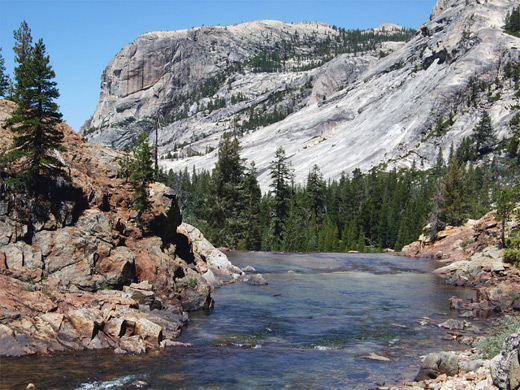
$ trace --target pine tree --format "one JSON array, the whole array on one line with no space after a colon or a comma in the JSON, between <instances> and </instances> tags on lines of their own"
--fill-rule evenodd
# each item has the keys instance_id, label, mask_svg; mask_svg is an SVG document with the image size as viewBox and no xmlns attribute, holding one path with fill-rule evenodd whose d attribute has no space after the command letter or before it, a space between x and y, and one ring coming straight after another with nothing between
<instances>
[{"instance_id":1,"label":"pine tree","mask_svg":"<svg viewBox=\"0 0 520 390\"><path fill-rule=\"evenodd\" d=\"M14 60L18 64L14 69L15 84L14 91L14 101L19 102L26 89L31 87L30 86L31 79L27 76L28 71L27 66L29 64L33 49L31 31L26 21L23 21L18 30L13 31L15 41L15 45L13 49L15 56Z\"/></svg>"},{"instance_id":2,"label":"pine tree","mask_svg":"<svg viewBox=\"0 0 520 390\"><path fill-rule=\"evenodd\" d=\"M261 250L260 216L261 189L256 178L257 172L254 162L252 162L247 172L244 176L244 185L245 205L243 213L243 223L244 227L243 238L241 245L239 245L239 249L255 250Z\"/></svg>"},{"instance_id":3,"label":"pine tree","mask_svg":"<svg viewBox=\"0 0 520 390\"><path fill-rule=\"evenodd\" d=\"M240 156L241 147L238 138L233 136L231 132L226 132L219 143L218 156L218 160L212 175L210 190L206 205L208 225L212 227L209 235L213 242L219 245L236 248L238 243L243 237L244 220L242 216L245 208L244 175L245 169L243 160Z\"/></svg>"},{"instance_id":4,"label":"pine tree","mask_svg":"<svg viewBox=\"0 0 520 390\"><path fill-rule=\"evenodd\" d=\"M356 250L359 252L366 252L366 239L364 231L360 227L359 234L356 246Z\"/></svg>"},{"instance_id":5,"label":"pine tree","mask_svg":"<svg viewBox=\"0 0 520 390\"><path fill-rule=\"evenodd\" d=\"M58 158L56 151L65 150L62 145L63 134L56 126L61 120L62 116L54 100L60 96L54 80L55 74L50 65L50 58L45 52L45 46L41 38L30 52L30 56L18 68L24 68L24 74L18 73L17 78L18 106L13 115L8 121L8 126L16 133L11 152L17 157L22 159L23 168L21 176L32 190L41 190L40 186L44 178L51 178L63 174L62 164Z\"/></svg>"},{"instance_id":6,"label":"pine tree","mask_svg":"<svg viewBox=\"0 0 520 390\"><path fill-rule=\"evenodd\" d=\"M289 207L292 196L291 180L293 176L288 159L283 148L279 147L275 154L275 158L269 166L272 182L270 186L273 190L273 212L272 219L275 244L281 241L285 223L289 213Z\"/></svg>"},{"instance_id":7,"label":"pine tree","mask_svg":"<svg viewBox=\"0 0 520 390\"><path fill-rule=\"evenodd\" d=\"M502 245L504 248L506 244L505 231L505 226L507 222L511 217L513 213L515 206L515 195L512 189L508 187L502 187L498 189L497 202L497 210L495 216L496 220L501 222L501 237Z\"/></svg>"},{"instance_id":8,"label":"pine tree","mask_svg":"<svg viewBox=\"0 0 520 390\"><path fill-rule=\"evenodd\" d=\"M432 172L433 174L436 178L440 178L444 173L445 169L445 161L443 155L442 149L440 148L436 159L436 163L434 167Z\"/></svg>"},{"instance_id":9,"label":"pine tree","mask_svg":"<svg viewBox=\"0 0 520 390\"><path fill-rule=\"evenodd\" d=\"M155 175L155 171L153 167L153 152L151 147L147 141L147 134L143 132L137 138L136 145L132 150L133 158L130 164L130 182L134 190L133 196L134 202L133 209L139 212L136 219L141 225L142 221L142 214L151 206L151 202L149 198L148 186L154 179Z\"/></svg>"},{"instance_id":10,"label":"pine tree","mask_svg":"<svg viewBox=\"0 0 520 390\"><path fill-rule=\"evenodd\" d=\"M130 154L130 149L128 145L125 145L123 152L124 153L122 157L118 159L119 168L118 173L118 177L123 178L125 179L125 183L129 182L131 171L131 164L132 158Z\"/></svg>"},{"instance_id":11,"label":"pine tree","mask_svg":"<svg viewBox=\"0 0 520 390\"><path fill-rule=\"evenodd\" d=\"M311 213L314 217L316 221L318 228L321 226L323 218L323 214L325 211L325 198L326 184L320 171L319 167L315 164L312 169L309 173L307 179L306 191L308 199L309 208Z\"/></svg>"},{"instance_id":12,"label":"pine tree","mask_svg":"<svg viewBox=\"0 0 520 390\"><path fill-rule=\"evenodd\" d=\"M464 186L463 169L456 158L451 158L450 164L444 180L443 191L442 196L443 200L442 205L444 212L443 218L446 223L451 225L458 226L461 224L464 218L464 203L465 199Z\"/></svg>"},{"instance_id":13,"label":"pine tree","mask_svg":"<svg viewBox=\"0 0 520 390\"><path fill-rule=\"evenodd\" d=\"M6 97L9 89L10 84L10 80L8 75L6 73L5 60L1 53L2 49L0 46L0 97Z\"/></svg>"},{"instance_id":14,"label":"pine tree","mask_svg":"<svg viewBox=\"0 0 520 390\"><path fill-rule=\"evenodd\" d=\"M511 13L507 15L506 19L506 23L504 27L504 30L509 33L517 36L520 32L520 6L517 6L517 7L513 9Z\"/></svg>"},{"instance_id":15,"label":"pine tree","mask_svg":"<svg viewBox=\"0 0 520 390\"><path fill-rule=\"evenodd\" d=\"M520 113L516 113L512 118L509 123L509 127L513 135L508 146L508 152L511 157L516 158L516 164L520 166L520 156L519 152L520 140Z\"/></svg>"},{"instance_id":16,"label":"pine tree","mask_svg":"<svg viewBox=\"0 0 520 390\"><path fill-rule=\"evenodd\" d=\"M432 240L437 240L437 233L442 230L445 226L444 220L442 220L444 213L442 206L444 204L443 191L443 185L442 180L438 179L435 184L434 191L430 201L430 211L428 215L428 232Z\"/></svg>"},{"instance_id":17,"label":"pine tree","mask_svg":"<svg viewBox=\"0 0 520 390\"><path fill-rule=\"evenodd\" d=\"M277 249L291 252L304 251L307 249L301 244L305 241L306 231L306 227L302 222L304 217L296 199L292 199L290 203L288 215L283 228L281 246Z\"/></svg>"},{"instance_id":18,"label":"pine tree","mask_svg":"<svg viewBox=\"0 0 520 390\"><path fill-rule=\"evenodd\" d=\"M495 136L493 127L491 122L491 118L488 112L484 111L482 117L477 126L473 135L473 137L475 144L475 152L476 156L480 156L489 152L496 141L496 136Z\"/></svg>"}]
</instances>

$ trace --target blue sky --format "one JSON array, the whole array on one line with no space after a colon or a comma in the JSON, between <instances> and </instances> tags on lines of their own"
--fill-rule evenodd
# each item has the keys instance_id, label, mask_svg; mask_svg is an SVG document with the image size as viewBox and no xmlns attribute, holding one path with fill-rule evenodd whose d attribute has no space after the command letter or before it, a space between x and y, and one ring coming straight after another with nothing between
<instances>
[{"instance_id":1,"label":"blue sky","mask_svg":"<svg viewBox=\"0 0 520 390\"><path fill-rule=\"evenodd\" d=\"M394 23L407 27L416 28L428 19L436 0L209 0L19 0L0 0L0 45L8 73L12 74L14 65L12 49L14 45L13 32L25 19L32 31L33 42L43 37L54 70L61 95L58 104L66 122L76 131L94 112L99 96L101 74L108 63L116 53L142 33L161 30L169 31L205 25L227 25L255 20L272 19L286 22L317 21L350 29L365 29L375 27L384 22Z\"/></svg>"}]
</instances>

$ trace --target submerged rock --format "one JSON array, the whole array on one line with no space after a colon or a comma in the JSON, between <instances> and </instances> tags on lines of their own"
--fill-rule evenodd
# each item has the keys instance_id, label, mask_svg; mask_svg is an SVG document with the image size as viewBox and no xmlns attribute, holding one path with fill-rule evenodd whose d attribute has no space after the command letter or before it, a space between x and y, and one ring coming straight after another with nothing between
<instances>
[{"instance_id":1,"label":"submerged rock","mask_svg":"<svg viewBox=\"0 0 520 390\"><path fill-rule=\"evenodd\" d=\"M268 283L261 274L247 274L238 279L241 281L251 285L267 285Z\"/></svg>"},{"instance_id":2,"label":"submerged rock","mask_svg":"<svg viewBox=\"0 0 520 390\"><path fill-rule=\"evenodd\" d=\"M465 321L458 320L454 319L450 319L442 323L438 324L438 326L449 330L463 330L466 326L466 325Z\"/></svg>"},{"instance_id":3,"label":"submerged rock","mask_svg":"<svg viewBox=\"0 0 520 390\"><path fill-rule=\"evenodd\" d=\"M383 362L389 362L393 361L389 358L375 353L370 353L370 354L364 357L364 359Z\"/></svg>"}]
</instances>

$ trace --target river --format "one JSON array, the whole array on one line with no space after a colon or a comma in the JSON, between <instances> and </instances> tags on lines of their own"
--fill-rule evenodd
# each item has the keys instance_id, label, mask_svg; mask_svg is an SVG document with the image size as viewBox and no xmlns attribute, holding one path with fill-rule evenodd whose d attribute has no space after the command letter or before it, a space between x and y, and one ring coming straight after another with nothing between
<instances>
[{"instance_id":1,"label":"river","mask_svg":"<svg viewBox=\"0 0 520 390\"><path fill-rule=\"evenodd\" d=\"M179 340L195 344L190 348L178 348L150 353L144 356L116 355L111 352L83 352L52 357L38 357L3 359L0 374L0 389L21 389L31 381L41 389L130 389L136 380L146 381L152 389L368 389L382 383L390 384L412 379L419 369L419 356L430 351L460 349L459 344L445 340L447 332L436 325L458 314L449 310L448 298L455 295L464 298L474 294L469 290L447 286L444 280L431 273L436 264L432 261L376 254L287 254L238 252L229 254L230 260L239 267L250 265L263 274L269 284L263 287L237 283L217 289L214 294L216 304L214 310L190 314L191 321ZM390 363L366 359L372 353L390 358Z\"/></svg>"}]
</instances>

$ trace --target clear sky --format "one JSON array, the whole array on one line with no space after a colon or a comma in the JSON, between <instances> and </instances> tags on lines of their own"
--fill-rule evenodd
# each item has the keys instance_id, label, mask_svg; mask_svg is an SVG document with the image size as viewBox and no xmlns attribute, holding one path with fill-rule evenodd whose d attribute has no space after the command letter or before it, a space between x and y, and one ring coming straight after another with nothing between
<instances>
[{"instance_id":1,"label":"clear sky","mask_svg":"<svg viewBox=\"0 0 520 390\"><path fill-rule=\"evenodd\" d=\"M139 34L152 31L165 30L169 31L205 25L228 25L255 20L272 19L286 22L317 21L350 29L369 29L386 22L416 28L427 20L437 0L230 0L4 0L0 0L0 44L8 73L12 75L14 65L12 48L14 44L13 31L18 29L22 21L26 20L32 32L33 42L43 37L54 70L61 95L58 104L66 122L76 131L93 114L99 97L101 74L108 63L120 49L134 40Z\"/></svg>"}]
</instances>

